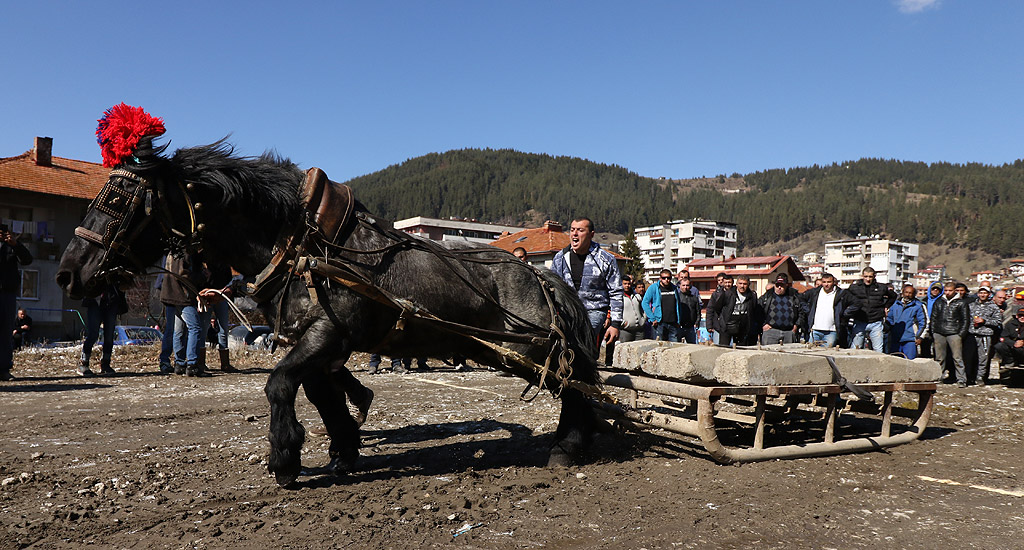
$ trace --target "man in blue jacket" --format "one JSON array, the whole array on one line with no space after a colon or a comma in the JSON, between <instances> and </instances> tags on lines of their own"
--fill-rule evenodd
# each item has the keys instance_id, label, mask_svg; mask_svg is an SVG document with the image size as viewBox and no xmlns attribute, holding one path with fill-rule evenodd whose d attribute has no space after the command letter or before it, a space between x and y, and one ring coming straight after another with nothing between
<instances>
[{"instance_id":1,"label":"man in blue jacket","mask_svg":"<svg viewBox=\"0 0 1024 550\"><path fill-rule=\"evenodd\" d=\"M915 359L917 355L917 347L920 343L928 323L925 304L916 299L916 289L911 284L905 284L902 289L900 298L890 306L886 319L889 325L889 353L901 353L908 359Z\"/></svg>"},{"instance_id":2,"label":"man in blue jacket","mask_svg":"<svg viewBox=\"0 0 1024 550\"><path fill-rule=\"evenodd\" d=\"M678 342L685 337L687 342L695 343L695 327L699 322L700 317L699 302L688 290L684 292L672 282L672 272L666 269L661 271L658 284L650 286L644 296L641 304L648 319L651 323L654 331L656 340Z\"/></svg>"}]
</instances>

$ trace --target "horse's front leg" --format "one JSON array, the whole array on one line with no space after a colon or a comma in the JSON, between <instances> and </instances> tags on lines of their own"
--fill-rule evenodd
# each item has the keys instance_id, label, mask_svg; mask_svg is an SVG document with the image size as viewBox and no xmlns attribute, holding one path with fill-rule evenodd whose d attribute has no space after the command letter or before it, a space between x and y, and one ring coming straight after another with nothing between
<instances>
[{"instance_id":1,"label":"horse's front leg","mask_svg":"<svg viewBox=\"0 0 1024 550\"><path fill-rule=\"evenodd\" d=\"M295 402L298 388L312 373L323 372L330 359L330 353L337 353L336 347L329 343L330 331L321 323L316 323L308 330L295 347L274 367L264 389L271 408L270 429L269 433L270 451L268 459L268 470L275 475L277 483L283 487L292 485L301 471L301 448L304 442L305 432L295 415Z\"/></svg>"},{"instance_id":2,"label":"horse's front leg","mask_svg":"<svg viewBox=\"0 0 1024 550\"><path fill-rule=\"evenodd\" d=\"M571 388L565 388L561 394L562 406L558 425L556 429L554 441L549 456L548 466L567 466L580 459L583 451L590 446L593 434L598 424L596 416L587 399L581 391Z\"/></svg>"},{"instance_id":3,"label":"horse's front leg","mask_svg":"<svg viewBox=\"0 0 1024 550\"><path fill-rule=\"evenodd\" d=\"M352 470L359 455L360 440L358 430L367 412L373 397L373 392L358 381L345 366L347 355L342 358L333 360L326 369L314 371L303 383L303 388L308 399L317 409L331 440L329 451L330 461L327 468L336 476ZM354 419L345 403L346 395L359 410L359 417Z\"/></svg>"}]
</instances>

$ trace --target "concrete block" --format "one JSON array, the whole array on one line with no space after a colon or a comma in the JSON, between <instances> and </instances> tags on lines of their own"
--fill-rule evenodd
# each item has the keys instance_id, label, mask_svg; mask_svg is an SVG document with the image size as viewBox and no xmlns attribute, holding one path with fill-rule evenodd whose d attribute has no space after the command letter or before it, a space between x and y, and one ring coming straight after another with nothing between
<instances>
[{"instance_id":1,"label":"concrete block","mask_svg":"<svg viewBox=\"0 0 1024 550\"><path fill-rule=\"evenodd\" d=\"M831 383L832 379L832 371L824 357L816 357L808 355L790 354L760 350L736 350L722 355L717 360L713 370L714 377L719 384L740 386L757 385L798 385Z\"/></svg>"},{"instance_id":2,"label":"concrete block","mask_svg":"<svg viewBox=\"0 0 1024 550\"><path fill-rule=\"evenodd\" d=\"M727 348L711 347L703 345L691 344L684 344L663 349L649 350L641 356L641 369L644 374L660 378L696 384L706 384L715 383L714 366L718 357L731 351Z\"/></svg>"},{"instance_id":3,"label":"concrete block","mask_svg":"<svg viewBox=\"0 0 1024 550\"><path fill-rule=\"evenodd\" d=\"M631 372L639 372L641 369L641 359L644 353L654 350L662 350L687 344L650 340L639 340L637 341L616 344L613 359L613 369Z\"/></svg>"}]
</instances>

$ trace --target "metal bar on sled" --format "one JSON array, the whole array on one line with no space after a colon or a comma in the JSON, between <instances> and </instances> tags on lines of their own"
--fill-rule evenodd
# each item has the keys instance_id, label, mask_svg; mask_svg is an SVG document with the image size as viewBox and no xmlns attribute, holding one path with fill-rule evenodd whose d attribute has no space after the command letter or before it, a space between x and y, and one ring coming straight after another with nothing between
<instances>
[{"instance_id":1,"label":"metal bar on sled","mask_svg":"<svg viewBox=\"0 0 1024 550\"><path fill-rule=\"evenodd\" d=\"M783 386L701 386L601 370L600 375L601 383L635 392L644 392L696 401L696 418L686 418L645 409L634 409L606 403L599 408L611 416L624 420L632 428L655 428L698 438L712 457L720 463L749 462L775 459L813 457L878 450L908 443L918 439L927 426L933 408L936 383L921 382L871 383L857 385L870 392L885 392L882 406L854 401L843 402L840 398L843 388L834 384ZM825 407L825 441L765 447L764 435L767 397L812 396L814 404ZM880 435L839 439L837 419L840 413L847 410L879 416L882 424ZM719 439L715 422L716 418L723 420L734 420L754 426L751 447L733 447L724 445ZM715 410L714 404L725 396L753 397L754 411L751 416ZM918 393L917 411L893 406L892 393L897 391ZM913 419L900 434L891 435L893 415Z\"/></svg>"}]
</instances>

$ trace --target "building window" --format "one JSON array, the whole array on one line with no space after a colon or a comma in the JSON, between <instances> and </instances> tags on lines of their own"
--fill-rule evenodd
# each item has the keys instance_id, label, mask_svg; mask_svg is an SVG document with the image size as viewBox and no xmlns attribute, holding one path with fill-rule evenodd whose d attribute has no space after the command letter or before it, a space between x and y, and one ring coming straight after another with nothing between
<instances>
[{"instance_id":1,"label":"building window","mask_svg":"<svg viewBox=\"0 0 1024 550\"><path fill-rule=\"evenodd\" d=\"M26 299L39 300L39 274L38 270L22 270L22 281L20 298Z\"/></svg>"}]
</instances>

